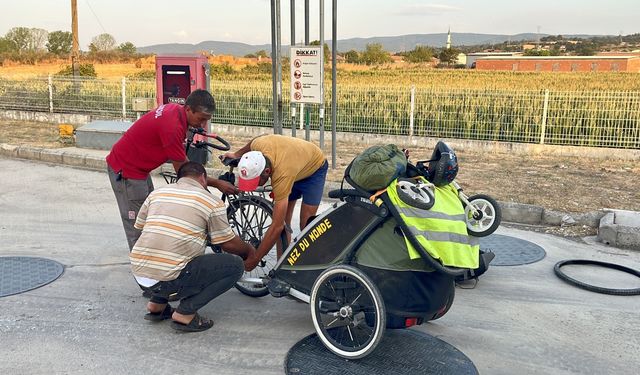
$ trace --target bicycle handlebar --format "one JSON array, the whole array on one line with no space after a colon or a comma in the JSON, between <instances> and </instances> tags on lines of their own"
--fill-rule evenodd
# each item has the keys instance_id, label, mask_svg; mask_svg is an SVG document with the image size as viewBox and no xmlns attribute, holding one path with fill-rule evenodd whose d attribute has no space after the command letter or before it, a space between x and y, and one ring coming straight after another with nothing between
<instances>
[{"instance_id":1,"label":"bicycle handlebar","mask_svg":"<svg viewBox=\"0 0 640 375\"><path fill-rule=\"evenodd\" d=\"M192 136L188 137L187 148L191 145L197 148L210 147L222 151L227 151L231 149L230 144L223 138L216 134L212 134L206 133L205 129L199 128L190 128L189 131ZM221 143L222 145L213 144L209 142L198 140L194 140L194 135L198 135L202 137L212 138Z\"/></svg>"}]
</instances>

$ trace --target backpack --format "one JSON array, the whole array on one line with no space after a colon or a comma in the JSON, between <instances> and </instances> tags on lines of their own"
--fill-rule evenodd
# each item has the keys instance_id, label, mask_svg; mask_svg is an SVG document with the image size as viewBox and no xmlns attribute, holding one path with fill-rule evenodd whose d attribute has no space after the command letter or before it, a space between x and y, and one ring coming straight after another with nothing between
<instances>
[{"instance_id":1,"label":"backpack","mask_svg":"<svg viewBox=\"0 0 640 375\"><path fill-rule=\"evenodd\" d=\"M394 179L405 174L407 166L407 160L405 154L394 144L382 145L371 146L355 157L347 171L348 175L352 181L362 188L368 191L375 191L386 188Z\"/></svg>"}]
</instances>

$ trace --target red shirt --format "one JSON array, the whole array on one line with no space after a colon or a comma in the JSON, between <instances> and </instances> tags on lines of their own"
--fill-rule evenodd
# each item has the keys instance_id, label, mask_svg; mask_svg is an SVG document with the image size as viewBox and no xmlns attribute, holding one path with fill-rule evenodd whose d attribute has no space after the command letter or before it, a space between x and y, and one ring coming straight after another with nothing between
<instances>
[{"instance_id":1,"label":"red shirt","mask_svg":"<svg viewBox=\"0 0 640 375\"><path fill-rule=\"evenodd\" d=\"M150 172L169 160L176 161L182 161L186 160L184 144L187 128L186 112L183 106L172 103L161 106L143 116L134 123L114 145L105 160L114 172L122 171L122 177L132 179L146 179Z\"/></svg>"}]
</instances>

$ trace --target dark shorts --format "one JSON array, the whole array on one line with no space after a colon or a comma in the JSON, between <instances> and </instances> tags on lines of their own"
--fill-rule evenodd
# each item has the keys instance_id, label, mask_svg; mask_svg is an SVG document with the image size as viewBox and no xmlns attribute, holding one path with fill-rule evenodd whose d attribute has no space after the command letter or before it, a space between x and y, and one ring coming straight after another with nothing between
<instances>
[{"instance_id":1,"label":"dark shorts","mask_svg":"<svg viewBox=\"0 0 640 375\"><path fill-rule=\"evenodd\" d=\"M310 176L302 180L295 182L292 188L292 192L289 196L289 201L294 201L302 197L304 204L315 206L319 205L321 201L328 168L328 162L325 160L324 164L315 172Z\"/></svg>"}]
</instances>

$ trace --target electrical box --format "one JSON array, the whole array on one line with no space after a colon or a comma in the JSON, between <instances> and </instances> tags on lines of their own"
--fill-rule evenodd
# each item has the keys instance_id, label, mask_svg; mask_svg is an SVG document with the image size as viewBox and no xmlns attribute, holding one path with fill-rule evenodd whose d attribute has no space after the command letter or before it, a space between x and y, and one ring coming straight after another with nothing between
<instances>
[{"instance_id":1,"label":"electrical box","mask_svg":"<svg viewBox=\"0 0 640 375\"><path fill-rule=\"evenodd\" d=\"M210 80L210 67L206 57L197 55L186 55L184 56L173 55L169 56L156 56L156 69L157 105L171 103L184 104L187 97L191 92L197 89L204 89L209 90Z\"/></svg>"},{"instance_id":2,"label":"electrical box","mask_svg":"<svg viewBox=\"0 0 640 375\"><path fill-rule=\"evenodd\" d=\"M200 89L210 90L210 66L206 57L198 55L161 55L156 57L156 102L157 106L169 103L174 103L184 105L187 97L193 91ZM190 148L187 154L189 160L195 161L205 164L209 158L207 148ZM211 127L209 123L205 130L209 133Z\"/></svg>"},{"instance_id":3,"label":"electrical box","mask_svg":"<svg viewBox=\"0 0 640 375\"><path fill-rule=\"evenodd\" d=\"M155 102L153 98L133 98L132 101L132 110L135 112L148 112L155 108Z\"/></svg>"}]
</instances>

